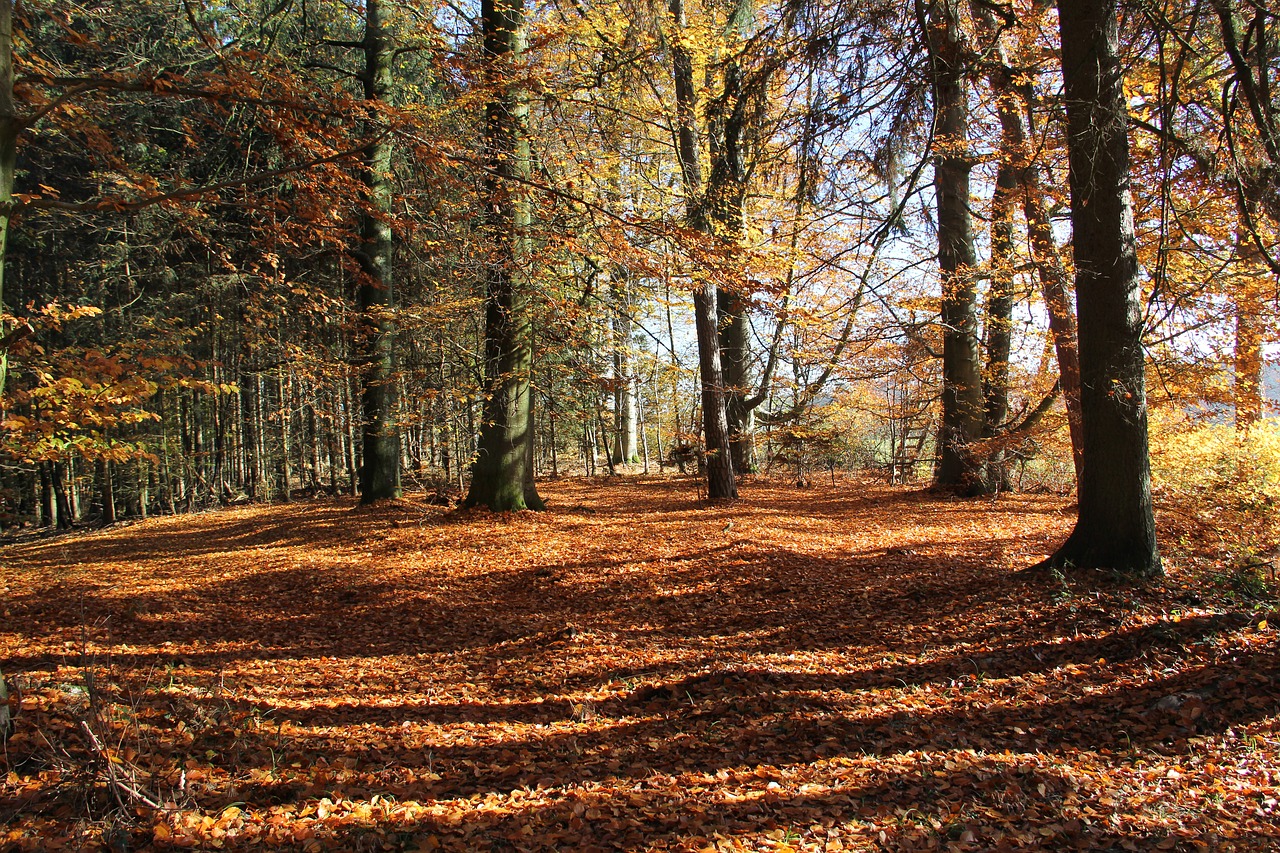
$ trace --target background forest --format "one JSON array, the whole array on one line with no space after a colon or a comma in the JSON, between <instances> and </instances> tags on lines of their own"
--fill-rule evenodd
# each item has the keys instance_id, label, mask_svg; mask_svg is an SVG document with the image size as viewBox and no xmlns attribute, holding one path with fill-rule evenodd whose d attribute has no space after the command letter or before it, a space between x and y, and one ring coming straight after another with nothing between
<instances>
[{"instance_id":1,"label":"background forest","mask_svg":"<svg viewBox=\"0 0 1280 853\"><path fill-rule=\"evenodd\" d=\"M666 0L440 0L0 0L0 741L0 850L528 850L1280 850L1280 612L1276 608L1280 435L1275 403L1280 215L1280 13L1261 0Z\"/></svg>"},{"instance_id":2,"label":"background forest","mask_svg":"<svg viewBox=\"0 0 1280 853\"><path fill-rule=\"evenodd\" d=\"M644 3L499 0L484 5L306 0L57 3L22 1L12 7L12 62L0 69L0 191L10 196L3 288L1 490L4 523L55 526L326 492L360 492L366 500L398 495L404 478L445 498L465 493L479 447L486 491L467 498L500 509L540 504L530 476L701 465L701 448L727 440L736 473L782 468L802 482L838 469L876 468L895 481L923 476L970 493L1073 485L1072 425L1079 400L1059 30L1052 5L1030 0ZM1280 431L1265 419L1266 354L1275 337L1280 151L1277 14L1253 0L1175 0L1124 7L1121 26L1156 489L1205 505L1206 495L1256 512L1266 539L1268 508L1280 494ZM717 349L725 419L706 419L709 345Z\"/></svg>"}]
</instances>

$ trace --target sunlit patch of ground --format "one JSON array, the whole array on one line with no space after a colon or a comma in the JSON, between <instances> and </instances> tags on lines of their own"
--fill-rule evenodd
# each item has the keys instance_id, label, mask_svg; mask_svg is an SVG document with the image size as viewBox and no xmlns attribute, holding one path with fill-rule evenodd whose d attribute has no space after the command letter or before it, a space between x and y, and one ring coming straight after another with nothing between
<instances>
[{"instance_id":1,"label":"sunlit patch of ground","mask_svg":"<svg viewBox=\"0 0 1280 853\"><path fill-rule=\"evenodd\" d=\"M802 490L755 482L734 505L704 507L689 479L544 483L551 511L508 515L443 510L412 498L364 510L345 500L226 510L26 543L0 549L4 672L27 688L6 757L0 844L19 849L241 848L387 850L1265 849L1280 846L1276 765L1277 645L1265 613L1215 600L1180 576L1144 589L1021 575L1071 528L1063 499L1042 495L965 502L856 481Z\"/></svg>"}]
</instances>

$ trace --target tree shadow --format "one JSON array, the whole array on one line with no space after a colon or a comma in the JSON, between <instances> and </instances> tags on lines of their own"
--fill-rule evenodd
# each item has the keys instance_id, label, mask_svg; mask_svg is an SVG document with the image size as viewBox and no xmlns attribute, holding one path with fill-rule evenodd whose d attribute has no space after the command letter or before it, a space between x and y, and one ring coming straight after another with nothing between
<instances>
[{"instance_id":1,"label":"tree shadow","mask_svg":"<svg viewBox=\"0 0 1280 853\"><path fill-rule=\"evenodd\" d=\"M1165 756L1190 761L1192 739L1220 738L1273 716L1280 672L1275 645L1252 645L1228 658L1188 664L1186 651L1242 629L1244 617L1220 614L1133 624L1116 600L1064 594L1018 572L1026 554L1059 534L1042 500L972 504L882 488L854 498L760 488L758 499L708 510L667 484L639 488L556 484L562 508L543 514L450 513L399 502L378 513L354 512L347 502L257 510L133 528L62 545L10 548L9 650L5 672L66 664L108 669L117 698L143 696L137 712L160 761L209 769L195 797L206 812L237 804L249 811L313 804L321 798L424 803L417 816L312 823L318 840L336 849L434 842L450 849L632 849L735 834L861 825L869 844L999 847L1145 845L1168 840L1137 827L1085 822L1074 803L1104 785L1069 773L1073 761L1108 770Z\"/></svg>"}]
</instances>

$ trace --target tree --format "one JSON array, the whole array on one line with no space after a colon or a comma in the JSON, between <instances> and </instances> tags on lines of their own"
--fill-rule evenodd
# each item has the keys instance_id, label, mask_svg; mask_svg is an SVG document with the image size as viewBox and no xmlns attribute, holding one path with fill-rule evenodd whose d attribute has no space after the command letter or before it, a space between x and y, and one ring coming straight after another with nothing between
<instances>
[{"instance_id":1,"label":"tree","mask_svg":"<svg viewBox=\"0 0 1280 853\"><path fill-rule=\"evenodd\" d=\"M1066 113L1081 369L1082 457L1078 522L1068 539L1043 565L1060 568L1107 569L1138 577L1161 573L1152 506L1139 280L1130 183L1127 112L1119 47L1117 0L1058 0Z\"/></svg>"},{"instance_id":2,"label":"tree","mask_svg":"<svg viewBox=\"0 0 1280 853\"><path fill-rule=\"evenodd\" d=\"M393 275L392 262L394 243L390 219L392 212L391 141L377 129L376 121L370 120L368 133L375 134L364 156L363 176L367 191L368 208L360 217L360 245L356 253L362 274L356 290L359 319L358 345L364 366L361 376L361 405L363 416L363 454L359 477L362 503L401 496L401 455L399 426L396 422L397 398ZM362 76L365 100L374 119L378 105L386 102L391 89L393 50L389 41L380 0L365 0L364 65Z\"/></svg>"},{"instance_id":3,"label":"tree","mask_svg":"<svg viewBox=\"0 0 1280 853\"><path fill-rule=\"evenodd\" d=\"M939 435L940 454L934 482L939 486L974 494L989 490L988 479L971 447L982 435L986 423L983 394L982 367L978 333L976 276L977 266L970 201L971 156L968 150L968 94L966 61L956 0L931 0L916 6L928 49L935 114L935 190L937 201L938 261L942 276L941 317L943 344L942 426Z\"/></svg>"},{"instance_id":4,"label":"tree","mask_svg":"<svg viewBox=\"0 0 1280 853\"><path fill-rule=\"evenodd\" d=\"M991 5L983 0L973 0L971 7L983 38L991 44L986 77L994 95L1001 130L1000 163L993 202L992 252L1010 258L1003 262L993 257L993 291L1001 291L1000 312L988 307L988 361L1007 381L1011 301L1006 296L1012 289L1012 211L1020 197L1030 250L1037 272L1059 369L1061 391L1067 414L1076 479L1080 477L1080 379L1076 323L1071 299L1070 280L1048 215L1042 167L1029 150L1028 137L1036 135L1029 86L1018 86L1015 71L1001 41L1002 30ZM988 436L1003 426L1008 413L1007 383L989 380L986 411ZM992 323L992 315L999 313L1002 319Z\"/></svg>"},{"instance_id":5,"label":"tree","mask_svg":"<svg viewBox=\"0 0 1280 853\"><path fill-rule=\"evenodd\" d=\"M4 265L10 225L18 138L21 124L14 99L14 80L12 50L13 46L13 0L0 0L0 396L4 391L8 362L7 355L11 342L10 333L4 321Z\"/></svg>"},{"instance_id":6,"label":"tree","mask_svg":"<svg viewBox=\"0 0 1280 853\"><path fill-rule=\"evenodd\" d=\"M726 407L726 394L722 362L716 287L712 279L704 273L695 273L693 291L696 336L698 345L708 499L736 499L737 492ZM694 66L684 0L670 0L669 10L674 23L670 46L671 68L676 98L677 151L686 203L686 226L697 234L714 236L714 226L707 209L703 173L702 147L697 120L697 90L694 80Z\"/></svg>"},{"instance_id":7,"label":"tree","mask_svg":"<svg viewBox=\"0 0 1280 853\"><path fill-rule=\"evenodd\" d=\"M10 334L4 321L4 266L8 234L10 226L10 215L16 159L17 139L20 128L13 92L13 25L13 0L0 0L0 398L3 397L7 375L7 354L10 343ZM8 732L12 724L8 699L8 689L4 674L0 670L0 738Z\"/></svg>"},{"instance_id":8,"label":"tree","mask_svg":"<svg viewBox=\"0 0 1280 853\"><path fill-rule=\"evenodd\" d=\"M486 158L485 193L489 254L486 265L484 354L486 395L479 444L465 505L484 505L495 511L544 508L533 479L534 430L532 385L533 343L528 301L530 288L529 265L532 218L527 186L532 174L527 95L514 67L525 50L524 0L484 0L482 7L485 80L491 96L486 108Z\"/></svg>"}]
</instances>

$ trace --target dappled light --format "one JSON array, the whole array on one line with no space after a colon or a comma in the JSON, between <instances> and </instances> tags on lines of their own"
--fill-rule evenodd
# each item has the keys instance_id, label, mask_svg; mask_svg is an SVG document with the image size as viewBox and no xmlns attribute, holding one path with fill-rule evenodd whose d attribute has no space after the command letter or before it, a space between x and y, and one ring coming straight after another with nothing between
<instances>
[{"instance_id":1,"label":"dappled light","mask_svg":"<svg viewBox=\"0 0 1280 853\"><path fill-rule=\"evenodd\" d=\"M685 479L540 483L550 510L504 514L429 506L418 495L362 509L352 498L167 518L6 546L0 580L7 589L4 667L24 689L6 760L4 831L13 849L72 849L125 838L129 849L282 847L303 850L806 849L1261 849L1277 842L1275 750L1279 654L1265 613L1223 605L1175 568L1158 585L1091 585L1020 572L1045 555L1073 521L1061 497L1017 495L971 503L852 479L804 491L756 481L735 504L710 507L696 501L694 481Z\"/></svg>"}]
</instances>

